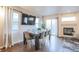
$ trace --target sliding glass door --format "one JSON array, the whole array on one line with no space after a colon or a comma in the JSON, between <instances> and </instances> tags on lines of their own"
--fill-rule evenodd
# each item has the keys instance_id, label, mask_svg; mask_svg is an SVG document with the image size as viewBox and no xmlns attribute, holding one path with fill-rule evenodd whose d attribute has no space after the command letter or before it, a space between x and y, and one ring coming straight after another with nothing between
<instances>
[{"instance_id":1,"label":"sliding glass door","mask_svg":"<svg viewBox=\"0 0 79 59\"><path fill-rule=\"evenodd\" d=\"M51 18L53 19L47 19L46 22L46 28L51 30L51 35L57 35L57 19L55 18Z\"/></svg>"},{"instance_id":2,"label":"sliding glass door","mask_svg":"<svg viewBox=\"0 0 79 59\"><path fill-rule=\"evenodd\" d=\"M51 28L52 20L51 19L47 19L46 22L46 27L49 31Z\"/></svg>"},{"instance_id":3,"label":"sliding glass door","mask_svg":"<svg viewBox=\"0 0 79 59\"><path fill-rule=\"evenodd\" d=\"M57 19L55 17L53 20L52 18L51 25L51 34L53 35L57 35Z\"/></svg>"}]
</instances>

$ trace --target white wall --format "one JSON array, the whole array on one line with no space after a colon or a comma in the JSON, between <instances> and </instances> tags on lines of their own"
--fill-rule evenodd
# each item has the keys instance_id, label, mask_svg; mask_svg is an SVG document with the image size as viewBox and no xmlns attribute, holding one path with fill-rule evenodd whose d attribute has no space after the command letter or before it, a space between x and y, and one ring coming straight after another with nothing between
<instances>
[{"instance_id":1,"label":"white wall","mask_svg":"<svg viewBox=\"0 0 79 59\"><path fill-rule=\"evenodd\" d=\"M73 36L76 36L76 34L79 34L79 12L75 13L64 13L60 14L62 13L54 15L44 16L44 20L49 19L55 17L59 18L58 19L58 35L59 37L63 36L63 27L73 27L75 30L75 35ZM76 21L74 22L63 22L61 21L61 17L63 17L64 16L76 16Z\"/></svg>"}]
</instances>

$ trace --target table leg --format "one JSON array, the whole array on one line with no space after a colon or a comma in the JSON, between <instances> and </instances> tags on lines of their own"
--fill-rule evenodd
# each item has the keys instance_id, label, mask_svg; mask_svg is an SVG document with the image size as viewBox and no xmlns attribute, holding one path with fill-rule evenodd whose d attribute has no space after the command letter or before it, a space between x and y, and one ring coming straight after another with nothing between
<instances>
[{"instance_id":1,"label":"table leg","mask_svg":"<svg viewBox=\"0 0 79 59\"><path fill-rule=\"evenodd\" d=\"M38 34L35 38L35 50L39 50L40 45L39 47L40 44L39 43L39 38Z\"/></svg>"},{"instance_id":2,"label":"table leg","mask_svg":"<svg viewBox=\"0 0 79 59\"><path fill-rule=\"evenodd\" d=\"M49 34L49 39L50 41L51 34Z\"/></svg>"}]
</instances>

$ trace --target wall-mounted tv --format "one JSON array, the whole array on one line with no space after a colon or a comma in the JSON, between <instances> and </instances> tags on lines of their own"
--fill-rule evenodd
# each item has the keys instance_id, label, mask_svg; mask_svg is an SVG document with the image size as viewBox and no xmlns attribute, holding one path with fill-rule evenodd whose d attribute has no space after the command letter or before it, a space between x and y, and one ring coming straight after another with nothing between
<instances>
[{"instance_id":1,"label":"wall-mounted tv","mask_svg":"<svg viewBox=\"0 0 79 59\"><path fill-rule=\"evenodd\" d=\"M27 24L28 16L29 15L23 14L22 15L22 25L26 25Z\"/></svg>"},{"instance_id":2,"label":"wall-mounted tv","mask_svg":"<svg viewBox=\"0 0 79 59\"><path fill-rule=\"evenodd\" d=\"M35 21L36 17L34 16L28 15L26 14L22 14L22 25L35 25Z\"/></svg>"}]
</instances>

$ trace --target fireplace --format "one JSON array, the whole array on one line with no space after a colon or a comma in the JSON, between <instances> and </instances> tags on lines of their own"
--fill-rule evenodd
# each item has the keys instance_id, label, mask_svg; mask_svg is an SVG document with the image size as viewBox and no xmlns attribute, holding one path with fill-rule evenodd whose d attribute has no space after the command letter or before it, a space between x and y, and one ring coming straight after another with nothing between
<instances>
[{"instance_id":1,"label":"fireplace","mask_svg":"<svg viewBox=\"0 0 79 59\"><path fill-rule=\"evenodd\" d=\"M63 27L63 33L64 35L68 35L73 36L74 32L74 28L69 28L65 27L64 29Z\"/></svg>"}]
</instances>

